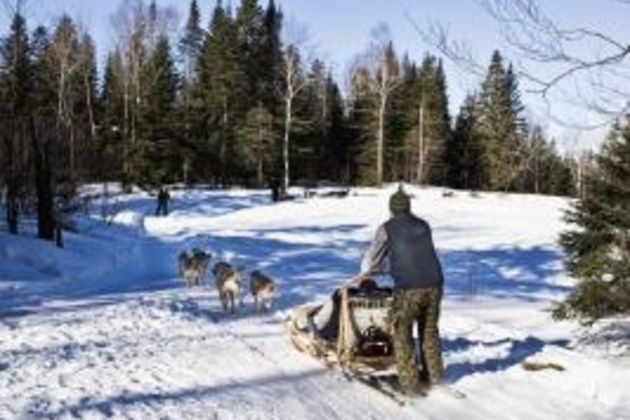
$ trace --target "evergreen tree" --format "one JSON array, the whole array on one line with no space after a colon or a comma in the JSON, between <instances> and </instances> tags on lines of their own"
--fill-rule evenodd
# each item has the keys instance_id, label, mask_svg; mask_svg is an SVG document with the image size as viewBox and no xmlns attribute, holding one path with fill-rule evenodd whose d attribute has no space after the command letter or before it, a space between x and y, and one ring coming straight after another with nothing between
<instances>
[{"instance_id":1,"label":"evergreen tree","mask_svg":"<svg viewBox=\"0 0 630 420\"><path fill-rule=\"evenodd\" d=\"M179 50L181 58L183 62L184 70L184 79L190 84L194 78L194 74L198 66L198 61L202 51L204 36L204 32L201 26L201 18L197 0L191 0L188 18L186 25L184 34L179 44Z\"/></svg>"},{"instance_id":2,"label":"evergreen tree","mask_svg":"<svg viewBox=\"0 0 630 420\"><path fill-rule=\"evenodd\" d=\"M521 107L518 97L518 92L516 80L510 66L507 70L504 65L503 58L499 52L495 51L492 56L486 79L482 85L479 108L479 132L484 152L484 163L487 169L486 173L487 177L484 181L484 187L494 190L509 190L512 186L518 173L521 169L522 145L522 121L520 117Z\"/></svg>"},{"instance_id":3,"label":"evergreen tree","mask_svg":"<svg viewBox=\"0 0 630 420\"><path fill-rule=\"evenodd\" d=\"M58 169L60 161L59 157L58 120L58 102L59 98L58 79L52 67L52 39L45 28L41 26L34 31L31 53L33 76L33 92L31 96L32 105L31 134L31 146L33 161L35 192L37 199L37 208L38 230L40 238L51 240L55 239L58 221L55 206L55 196L57 185Z\"/></svg>"},{"instance_id":4,"label":"evergreen tree","mask_svg":"<svg viewBox=\"0 0 630 420\"><path fill-rule=\"evenodd\" d=\"M199 116L195 114L199 108L194 102L195 98L194 91L197 86L199 65L203 49L205 33L200 24L201 18L197 0L191 0L189 14L184 34L179 44L180 57L183 64L183 76L181 81L180 104L180 119L183 123L183 133L179 147L182 158L182 176L185 183L189 183L191 170L196 153L194 138L202 137L199 132L194 129L199 127Z\"/></svg>"},{"instance_id":5,"label":"evergreen tree","mask_svg":"<svg viewBox=\"0 0 630 420\"><path fill-rule=\"evenodd\" d=\"M401 84L397 90L394 101L399 109L398 112L400 116L403 130L403 142L396 153L393 164L397 165L401 168L402 178L407 182L415 182L415 172L417 168L419 129L418 131L419 119L419 108L421 92L419 88L419 74L416 63L410 60L408 56L405 56L402 63L402 80Z\"/></svg>"},{"instance_id":6,"label":"evergreen tree","mask_svg":"<svg viewBox=\"0 0 630 420\"><path fill-rule=\"evenodd\" d=\"M573 171L575 164L575 160L569 156L562 157L557 154L554 157L554 161L550 176L550 193L554 195L573 197L577 194L577 184L574 178Z\"/></svg>"},{"instance_id":7,"label":"evergreen tree","mask_svg":"<svg viewBox=\"0 0 630 420\"><path fill-rule=\"evenodd\" d=\"M446 90L446 82L441 63L433 56L427 55L424 59L420 69L419 82L420 96L418 123L419 130L418 137L418 169L416 173L418 182L422 183L427 182L437 185L443 185L447 170L444 160L445 147L450 137L450 120Z\"/></svg>"},{"instance_id":8,"label":"evergreen tree","mask_svg":"<svg viewBox=\"0 0 630 420\"><path fill-rule=\"evenodd\" d=\"M261 188L265 182L265 169L273 163L273 152L276 141L272 115L262 104L250 110L247 114L243 127L239 130L240 142L243 145L241 151L244 160L256 174L256 185Z\"/></svg>"},{"instance_id":9,"label":"evergreen tree","mask_svg":"<svg viewBox=\"0 0 630 420\"><path fill-rule=\"evenodd\" d=\"M630 312L630 228L630 192L627 187L630 183L630 117L626 117L622 122L613 129L597 159L597 168L586 180L586 196L575 204L573 209L567 215L567 220L578 228L567 232L561 236L561 243L568 255L567 268L572 275L581 281L566 302L557 307L554 314L558 318L577 317L587 320L593 320L613 314Z\"/></svg>"},{"instance_id":10,"label":"evergreen tree","mask_svg":"<svg viewBox=\"0 0 630 420\"><path fill-rule=\"evenodd\" d=\"M327 70L322 60L315 60L311 65L310 70L306 76L308 82L304 87L302 93L297 96L293 106L292 137L292 150L291 159L294 169L292 176L299 178L307 178L312 180L318 178L320 174L325 145L329 134L329 102L327 80Z\"/></svg>"},{"instance_id":11,"label":"evergreen tree","mask_svg":"<svg viewBox=\"0 0 630 420\"><path fill-rule=\"evenodd\" d=\"M204 42L199 67L199 84L196 93L199 97L201 128L207 143L203 155L203 162L197 164L197 168L202 171L210 169L213 173L205 173L206 178L213 178L223 183L227 182L230 175L237 173L235 156L237 152L236 137L236 130L244 114L245 99L247 86L244 82L244 76L239 59L238 29L229 12L218 2L213 12L208 33Z\"/></svg>"},{"instance_id":12,"label":"evergreen tree","mask_svg":"<svg viewBox=\"0 0 630 420\"><path fill-rule=\"evenodd\" d=\"M346 118L344 111L344 105L340 90L333 78L331 74L329 74L326 81L326 96L328 101L327 124L327 132L324 140L320 170L320 177L324 179L329 179L335 181L341 181L345 183L350 182L350 145L346 125L347 125Z\"/></svg>"},{"instance_id":13,"label":"evergreen tree","mask_svg":"<svg viewBox=\"0 0 630 420\"><path fill-rule=\"evenodd\" d=\"M260 37L260 47L257 66L260 70L261 84L261 98L265 107L270 110L275 117L280 116L282 99L280 93L282 86L281 75L282 57L282 47L281 36L283 16L281 11L276 6L274 0L270 0L265 12Z\"/></svg>"},{"instance_id":14,"label":"evergreen tree","mask_svg":"<svg viewBox=\"0 0 630 420\"><path fill-rule=\"evenodd\" d=\"M447 92L446 79L443 68L442 61L439 60L434 71L434 84L430 94L435 98L428 103L434 101L435 111L435 122L431 123L434 125L436 134L435 138L441 145L434 150L433 164L430 167L428 178L431 183L435 185L444 185L448 168L444 158L445 149L451 138L451 117L450 117Z\"/></svg>"},{"instance_id":15,"label":"evergreen tree","mask_svg":"<svg viewBox=\"0 0 630 420\"><path fill-rule=\"evenodd\" d=\"M360 67L352 76L351 87L351 104L349 112L349 126L352 139L352 182L369 185L376 183L376 174L374 170L375 160L374 146L376 142L375 134L378 128L378 118L376 106L377 97L372 87L374 82L368 70Z\"/></svg>"},{"instance_id":16,"label":"evergreen tree","mask_svg":"<svg viewBox=\"0 0 630 420\"><path fill-rule=\"evenodd\" d=\"M175 179L180 160L179 152L176 148L177 143L174 138L178 132L172 128L175 126L174 113L178 78L171 54L169 41L167 35L160 35L158 39L155 49L146 66L146 87L141 125L141 155L140 162L143 183L154 187Z\"/></svg>"},{"instance_id":17,"label":"evergreen tree","mask_svg":"<svg viewBox=\"0 0 630 420\"><path fill-rule=\"evenodd\" d=\"M501 53L494 51L485 81L482 85L478 118L480 139L483 145L484 155L484 164L487 168L484 186L493 190L501 190L505 191L513 188L517 176L522 169L523 157L523 124L521 116L522 108L519 97L517 81L510 65L506 71Z\"/></svg>"},{"instance_id":18,"label":"evergreen tree","mask_svg":"<svg viewBox=\"0 0 630 420\"><path fill-rule=\"evenodd\" d=\"M260 97L263 86L261 74L264 69L261 68L261 55L264 15L264 11L257 0L242 0L241 4L237 11L236 17L237 39L238 51L237 55L240 66L244 74L244 96L240 98L242 102L243 109L248 110L258 105L256 99Z\"/></svg>"},{"instance_id":19,"label":"evergreen tree","mask_svg":"<svg viewBox=\"0 0 630 420\"><path fill-rule=\"evenodd\" d=\"M76 126L77 138L80 144L78 159L82 181L89 179L97 179L101 177L101 169L96 147L98 103L98 90L97 86L98 74L96 52L94 41L88 33L84 33L79 40L78 50L79 54L77 66L75 93L77 99L75 103Z\"/></svg>"},{"instance_id":20,"label":"evergreen tree","mask_svg":"<svg viewBox=\"0 0 630 420\"><path fill-rule=\"evenodd\" d=\"M2 139L5 174L5 185L6 219L9 233L18 234L19 224L19 218L20 198L26 186L27 163L24 159L27 141L26 136L26 129L31 109L30 96L32 89L32 71L29 40L25 19L18 10L13 16L9 35L1 41L0 50L3 67L0 84L2 119Z\"/></svg>"},{"instance_id":21,"label":"evergreen tree","mask_svg":"<svg viewBox=\"0 0 630 420\"><path fill-rule=\"evenodd\" d=\"M100 141L99 148L101 154L104 179L122 179L123 175L125 148L126 144L124 137L125 102L124 81L122 76L124 69L120 51L116 50L107 55L103 78L103 83L99 100Z\"/></svg>"},{"instance_id":22,"label":"evergreen tree","mask_svg":"<svg viewBox=\"0 0 630 420\"><path fill-rule=\"evenodd\" d=\"M413 100L417 97L415 68L415 64L411 62L405 53L399 65L399 81L392 92L389 106L386 112L386 129L385 160L385 176L387 180L397 180L404 179L408 174L408 168L405 161L406 159L405 149L407 145L408 135L411 125L409 119L409 109L414 107L417 102ZM412 122L417 122L417 118L413 118Z\"/></svg>"},{"instance_id":23,"label":"evergreen tree","mask_svg":"<svg viewBox=\"0 0 630 420\"><path fill-rule=\"evenodd\" d=\"M481 180L484 178L483 173L482 151L477 130L477 99L475 95L468 95L463 104L457 117L453 134L446 145L445 158L447 166L447 185L454 188L477 189L481 188Z\"/></svg>"}]
</instances>

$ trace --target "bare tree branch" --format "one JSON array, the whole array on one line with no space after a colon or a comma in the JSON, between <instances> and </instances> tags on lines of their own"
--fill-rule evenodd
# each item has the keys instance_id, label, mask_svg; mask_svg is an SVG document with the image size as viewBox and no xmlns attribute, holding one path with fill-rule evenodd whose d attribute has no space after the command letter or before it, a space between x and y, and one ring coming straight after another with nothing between
<instances>
[{"instance_id":1,"label":"bare tree branch","mask_svg":"<svg viewBox=\"0 0 630 420\"><path fill-rule=\"evenodd\" d=\"M474 58L471 47L467 41L454 39L450 36L448 27L444 25L434 22L430 22L428 26L429 30L423 30L406 10L405 17L423 41L429 45L435 46L448 59L465 67L476 75L481 76L484 71L484 67Z\"/></svg>"},{"instance_id":2,"label":"bare tree branch","mask_svg":"<svg viewBox=\"0 0 630 420\"><path fill-rule=\"evenodd\" d=\"M536 0L475 0L499 25L503 40L520 60L515 71L526 83L524 91L540 96L551 113L552 105L560 98L579 98L579 86L586 87L591 91L586 99L580 98L582 108L599 115L603 119L601 124L570 124L551 114L550 118L555 122L567 126L595 129L629 111L630 93L624 89L630 77L630 43L616 38L610 34L586 26L570 28L561 27L558 22L544 11ZM421 30L411 17L406 16L423 40L436 48L453 63L471 73L479 74L484 68L475 60L467 43L452 38L446 25L439 23L431 23L428 30ZM612 0L618 3L630 5L630 0ZM599 50L598 54L590 53L593 48Z\"/></svg>"},{"instance_id":3,"label":"bare tree branch","mask_svg":"<svg viewBox=\"0 0 630 420\"><path fill-rule=\"evenodd\" d=\"M547 78L536 77L529 74L529 79L539 86L532 91L545 96L552 89L565 80L578 73L587 73L593 69L613 67L624 63L630 55L630 44L621 42L602 32L587 28L562 29L555 22L542 11L535 0L478 0L487 12L497 20L503 27L508 43L531 60L542 63L553 63L566 67ZM571 46L579 42L597 42L602 49L603 53L600 57L583 57L567 52Z\"/></svg>"}]
</instances>

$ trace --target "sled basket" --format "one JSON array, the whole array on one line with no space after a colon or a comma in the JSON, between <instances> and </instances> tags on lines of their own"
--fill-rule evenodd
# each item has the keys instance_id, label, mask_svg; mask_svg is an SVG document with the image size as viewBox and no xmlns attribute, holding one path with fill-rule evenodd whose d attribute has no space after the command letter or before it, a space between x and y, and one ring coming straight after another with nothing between
<instances>
[{"instance_id":1,"label":"sled basket","mask_svg":"<svg viewBox=\"0 0 630 420\"><path fill-rule=\"evenodd\" d=\"M378 289L366 294L359 292L355 289L343 288L341 292L341 302L339 326L339 332L337 340L337 354L339 364L343 366L355 365L361 365L377 370L384 370L393 364L393 353L391 349L383 354L370 354L360 348L362 336L366 330L375 329L385 332L389 332L387 317L393 299L391 289Z\"/></svg>"},{"instance_id":2,"label":"sled basket","mask_svg":"<svg viewBox=\"0 0 630 420\"><path fill-rule=\"evenodd\" d=\"M287 327L293 345L300 351L322 360L329 365L337 365L349 368L355 371L379 371L389 369L394 362L387 318L393 299L391 289L377 289L366 292L360 289L350 288L342 288L340 292L340 305L337 336L332 340L327 340L319 336L312 331L299 328L296 321L299 317L309 317L319 309L316 305L304 305L295 309L294 316L288 322ZM368 336L369 331L380 331L378 336Z\"/></svg>"}]
</instances>

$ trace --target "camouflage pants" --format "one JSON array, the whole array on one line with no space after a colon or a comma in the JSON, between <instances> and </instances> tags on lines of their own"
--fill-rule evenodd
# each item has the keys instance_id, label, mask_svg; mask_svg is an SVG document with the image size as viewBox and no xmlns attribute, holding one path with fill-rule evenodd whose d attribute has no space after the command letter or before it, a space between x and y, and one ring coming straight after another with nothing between
<instances>
[{"instance_id":1,"label":"camouflage pants","mask_svg":"<svg viewBox=\"0 0 630 420\"><path fill-rule=\"evenodd\" d=\"M407 392L412 392L421 386L420 377L415 357L415 346L412 333L414 321L418 322L418 335L420 342L420 361L423 379L432 384L438 383L442 380L444 372L438 326L442 289L437 287L424 289L406 290L398 290L394 292L394 298L389 317L391 325L395 357L400 384Z\"/></svg>"}]
</instances>

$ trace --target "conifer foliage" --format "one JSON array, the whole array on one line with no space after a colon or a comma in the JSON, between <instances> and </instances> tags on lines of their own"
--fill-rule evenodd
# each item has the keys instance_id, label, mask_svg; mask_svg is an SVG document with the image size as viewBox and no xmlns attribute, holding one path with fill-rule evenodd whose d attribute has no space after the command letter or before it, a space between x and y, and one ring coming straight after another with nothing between
<instances>
[{"instance_id":1,"label":"conifer foliage","mask_svg":"<svg viewBox=\"0 0 630 420\"><path fill-rule=\"evenodd\" d=\"M18 0L16 10L0 43L0 185L6 230L18 234L22 217L37 216L39 236L51 240L59 232L78 186L89 181L119 181L127 192L134 186L154 191L163 183L203 183L218 187L232 185L263 187L281 181L285 188L297 182L326 180L342 183L376 185L402 179L412 183L460 188L562 194L574 193L572 162L560 156L543 131L524 121L517 80L508 61L497 51L493 55L485 81L478 92L468 96L455 118L450 117L448 87L442 60L420 51L399 52L386 27L378 26L370 45L351 69L346 97L337 80L344 76L308 49L308 42L289 36L291 27L276 1L244 0L234 3L218 0L210 10L201 10L199 0L192 0L180 27L176 12L156 0L122 0L111 20L114 37L109 50L100 55L90 34L68 15L59 16L51 27L38 27L30 34ZM96 68L99 55L105 58L103 69Z\"/></svg>"},{"instance_id":2,"label":"conifer foliage","mask_svg":"<svg viewBox=\"0 0 630 420\"><path fill-rule=\"evenodd\" d=\"M627 117L613 129L597 159L596 168L587 176L585 197L576 203L573 208L567 215L567 221L575 225L573 230L564 233L560 239L568 255L567 268L580 282L567 301L557 307L554 314L557 318L576 317L590 321L609 315L630 312L630 117Z\"/></svg>"}]
</instances>

